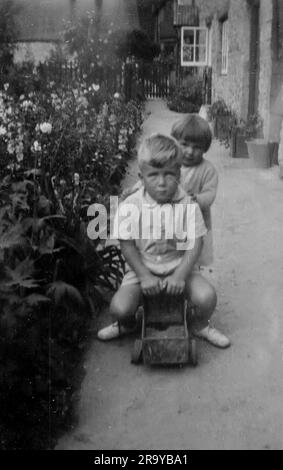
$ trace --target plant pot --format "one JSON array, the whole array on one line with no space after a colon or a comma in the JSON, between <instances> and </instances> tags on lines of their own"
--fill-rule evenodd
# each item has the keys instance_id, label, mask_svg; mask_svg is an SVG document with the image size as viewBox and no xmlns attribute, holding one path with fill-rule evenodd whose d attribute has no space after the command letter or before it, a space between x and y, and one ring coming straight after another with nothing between
<instances>
[{"instance_id":1,"label":"plant pot","mask_svg":"<svg viewBox=\"0 0 283 470\"><path fill-rule=\"evenodd\" d=\"M253 160L255 168L260 168L264 169L269 168L271 167L270 148L270 146L268 142L267 142L263 139L253 139L248 141L247 142L248 152L251 159Z\"/></svg>"},{"instance_id":2,"label":"plant pot","mask_svg":"<svg viewBox=\"0 0 283 470\"><path fill-rule=\"evenodd\" d=\"M236 129L232 134L230 145L230 150L232 159L233 158L249 158L249 156L246 139L247 141L247 136L245 132L239 129Z\"/></svg>"},{"instance_id":3,"label":"plant pot","mask_svg":"<svg viewBox=\"0 0 283 470\"><path fill-rule=\"evenodd\" d=\"M229 116L225 115L218 115L220 116L216 116L215 120L214 131L215 137L220 140L224 140L228 138L229 138Z\"/></svg>"}]
</instances>

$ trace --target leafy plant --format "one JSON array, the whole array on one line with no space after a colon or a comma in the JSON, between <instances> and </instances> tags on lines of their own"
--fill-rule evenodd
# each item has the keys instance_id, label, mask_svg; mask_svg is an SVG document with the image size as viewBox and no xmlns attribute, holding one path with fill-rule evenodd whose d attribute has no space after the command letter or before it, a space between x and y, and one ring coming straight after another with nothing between
<instances>
[{"instance_id":1,"label":"leafy plant","mask_svg":"<svg viewBox=\"0 0 283 470\"><path fill-rule=\"evenodd\" d=\"M159 55L160 51L160 46L157 44L151 41L147 34L141 30L133 30L129 32L120 32L119 44L116 53L120 58L124 60L128 57L134 56L137 59L142 59L148 61L152 61L155 57Z\"/></svg>"},{"instance_id":2,"label":"leafy plant","mask_svg":"<svg viewBox=\"0 0 283 470\"><path fill-rule=\"evenodd\" d=\"M37 449L54 447L57 435L70 421L77 389L81 381L80 362L88 341L90 325L104 302L103 289L115 290L123 272L123 260L117 247L104 245L100 240L92 241L87 237L87 209L94 201L108 205L109 195L117 193L135 144L135 138L142 121L142 107L133 102L125 103L121 94L110 95L95 83L89 85L83 80L60 84L42 82L42 86L36 87L41 75L31 73L26 80L23 92L19 96L18 89L8 82L0 94L0 355L1 366L0 381L0 419L2 428L1 449ZM15 82L20 80L15 71Z\"/></svg>"},{"instance_id":3,"label":"leafy plant","mask_svg":"<svg viewBox=\"0 0 283 470\"><path fill-rule=\"evenodd\" d=\"M176 87L171 93L169 97L167 102L169 109L178 112L189 113L193 113L198 112L202 104L202 80L197 77L192 76L187 78L186 86Z\"/></svg>"},{"instance_id":4,"label":"leafy plant","mask_svg":"<svg viewBox=\"0 0 283 470\"><path fill-rule=\"evenodd\" d=\"M245 120L241 119L238 125L238 127L241 131L245 133L247 139L251 139L251 138L260 136L262 132L263 122L263 120L259 114L255 113L255 114L249 116L247 120Z\"/></svg>"},{"instance_id":5,"label":"leafy plant","mask_svg":"<svg viewBox=\"0 0 283 470\"><path fill-rule=\"evenodd\" d=\"M223 99L221 99L214 102L211 106L209 110L209 119L214 121L215 136L217 137L221 144L228 148L230 145L231 137L234 130L238 125L239 120L236 113L227 105Z\"/></svg>"},{"instance_id":6,"label":"leafy plant","mask_svg":"<svg viewBox=\"0 0 283 470\"><path fill-rule=\"evenodd\" d=\"M209 116L211 120L212 120L218 117L219 116L224 116L222 115L229 116L233 113L231 109L225 102L223 99L219 99L212 104L209 109Z\"/></svg>"}]
</instances>

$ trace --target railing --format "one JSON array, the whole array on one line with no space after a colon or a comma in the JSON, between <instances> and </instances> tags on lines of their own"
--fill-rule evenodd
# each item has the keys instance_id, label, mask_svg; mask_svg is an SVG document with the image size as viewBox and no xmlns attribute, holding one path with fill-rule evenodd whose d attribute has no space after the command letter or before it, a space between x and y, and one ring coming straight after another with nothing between
<instances>
[{"instance_id":1,"label":"railing","mask_svg":"<svg viewBox=\"0 0 283 470\"><path fill-rule=\"evenodd\" d=\"M166 98L170 92L170 74L171 74L169 66L165 64L155 62L151 63L139 62L133 63L125 64L125 94L127 99L132 98L136 95L142 99Z\"/></svg>"},{"instance_id":2,"label":"railing","mask_svg":"<svg viewBox=\"0 0 283 470\"><path fill-rule=\"evenodd\" d=\"M76 81L84 81L89 84L103 85L109 92L114 92L121 91L123 84L122 64L114 69L110 67L94 67L90 65L86 67L79 66L69 62L64 62L62 63L42 63L37 67L37 71L41 79L44 80L54 81L56 83L72 84Z\"/></svg>"}]
</instances>

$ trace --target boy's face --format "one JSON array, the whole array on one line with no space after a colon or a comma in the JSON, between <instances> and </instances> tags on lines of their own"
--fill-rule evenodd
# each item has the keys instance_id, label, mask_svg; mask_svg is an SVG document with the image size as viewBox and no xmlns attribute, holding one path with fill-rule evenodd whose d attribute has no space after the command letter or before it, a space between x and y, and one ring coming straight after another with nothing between
<instances>
[{"instance_id":1,"label":"boy's face","mask_svg":"<svg viewBox=\"0 0 283 470\"><path fill-rule=\"evenodd\" d=\"M188 141L180 141L179 143L182 149L183 153L183 166L190 167L199 165L203 159L204 149L201 145L201 144Z\"/></svg>"},{"instance_id":2,"label":"boy's face","mask_svg":"<svg viewBox=\"0 0 283 470\"><path fill-rule=\"evenodd\" d=\"M140 177L144 184L145 188L148 193L157 203L162 204L169 202L171 202L174 195L177 189L179 183L180 177L180 167L174 163L169 163L161 168L157 168L150 165L146 163L143 163L140 172Z\"/></svg>"}]
</instances>

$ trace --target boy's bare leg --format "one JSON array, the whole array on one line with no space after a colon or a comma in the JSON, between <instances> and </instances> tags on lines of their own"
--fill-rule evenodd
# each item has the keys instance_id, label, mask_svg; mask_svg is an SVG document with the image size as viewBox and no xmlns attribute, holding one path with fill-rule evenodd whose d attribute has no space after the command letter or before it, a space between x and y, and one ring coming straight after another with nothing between
<instances>
[{"instance_id":1,"label":"boy's bare leg","mask_svg":"<svg viewBox=\"0 0 283 470\"><path fill-rule=\"evenodd\" d=\"M123 324L133 324L135 320L135 314L139 305L141 296L141 289L139 284L130 284L132 285L121 286L115 294L112 299L110 306L110 312L114 319L119 321Z\"/></svg>"},{"instance_id":2,"label":"boy's bare leg","mask_svg":"<svg viewBox=\"0 0 283 470\"><path fill-rule=\"evenodd\" d=\"M115 322L100 330L97 335L99 339L105 341L114 339L124 334L129 333L134 330L136 323L135 314L140 302L141 290L139 284L133 284L120 287L113 297L110 306L110 312Z\"/></svg>"},{"instance_id":3,"label":"boy's bare leg","mask_svg":"<svg viewBox=\"0 0 283 470\"><path fill-rule=\"evenodd\" d=\"M217 302L217 297L216 292L214 288L201 274L197 273L193 273L188 280L186 284L186 292L187 296L197 308L199 311L199 315L195 318L194 323L194 329L199 330L207 326L210 319L215 309Z\"/></svg>"},{"instance_id":4,"label":"boy's bare leg","mask_svg":"<svg viewBox=\"0 0 283 470\"><path fill-rule=\"evenodd\" d=\"M206 340L210 343L217 347L224 348L230 346L230 340L223 334L215 328L212 328L209 324L210 319L214 311L217 304L217 296L214 288L200 273L193 273L188 280L186 284L186 294L187 296L197 308L197 314L193 322L192 328L195 335L196 336Z\"/></svg>"}]
</instances>

